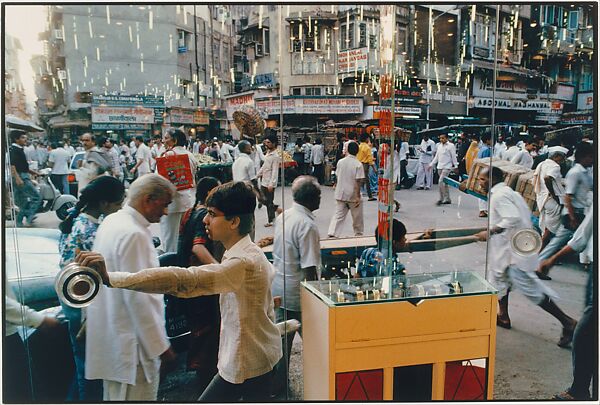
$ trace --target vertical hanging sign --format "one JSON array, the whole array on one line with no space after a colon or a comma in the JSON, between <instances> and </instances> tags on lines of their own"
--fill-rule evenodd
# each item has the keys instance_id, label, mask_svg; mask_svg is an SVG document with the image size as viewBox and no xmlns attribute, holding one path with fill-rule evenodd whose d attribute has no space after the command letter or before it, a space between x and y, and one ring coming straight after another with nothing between
<instances>
[{"instance_id":1,"label":"vertical hanging sign","mask_svg":"<svg viewBox=\"0 0 600 405\"><path fill-rule=\"evenodd\" d=\"M392 178L394 165L392 152L394 145L393 131L394 127L394 73L395 45L394 34L396 30L395 21L395 14L396 10L394 5L381 5L380 10L380 56L379 63L380 77L379 82L380 106L390 106L390 108L382 108L379 121L380 146L379 155L378 194L378 246L384 257L391 259L392 255L391 240L392 231L391 226L393 219L391 205L393 198ZM388 265L384 272L390 275L390 269Z\"/></svg>"}]
</instances>

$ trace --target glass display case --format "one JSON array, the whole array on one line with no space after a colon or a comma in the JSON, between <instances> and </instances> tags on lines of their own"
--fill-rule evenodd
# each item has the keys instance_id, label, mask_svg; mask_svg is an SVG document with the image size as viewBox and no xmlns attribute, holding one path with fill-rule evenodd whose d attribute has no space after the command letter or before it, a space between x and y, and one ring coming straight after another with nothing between
<instances>
[{"instance_id":1,"label":"glass display case","mask_svg":"<svg viewBox=\"0 0 600 405\"><path fill-rule=\"evenodd\" d=\"M418 302L423 299L443 298L459 296L490 294L495 294L496 290L477 273L465 271L430 273L362 278L355 278L324 280L303 282L303 286L318 297L329 306L338 306L371 303L381 301L388 301L405 300L411 302Z\"/></svg>"},{"instance_id":2,"label":"glass display case","mask_svg":"<svg viewBox=\"0 0 600 405\"><path fill-rule=\"evenodd\" d=\"M493 381L495 360L496 310L496 290L477 273L468 271L454 271L365 278L351 278L302 282L301 298L303 317L304 400L379 400L412 401L475 399L493 399Z\"/></svg>"}]
</instances>

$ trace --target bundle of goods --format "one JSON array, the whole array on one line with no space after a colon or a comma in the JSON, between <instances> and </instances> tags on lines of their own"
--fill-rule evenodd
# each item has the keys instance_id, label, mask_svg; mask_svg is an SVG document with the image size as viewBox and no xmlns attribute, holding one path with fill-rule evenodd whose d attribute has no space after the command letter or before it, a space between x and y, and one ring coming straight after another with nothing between
<instances>
[{"instance_id":1,"label":"bundle of goods","mask_svg":"<svg viewBox=\"0 0 600 405\"><path fill-rule=\"evenodd\" d=\"M504 182L513 189L515 189L519 176L528 172L529 170L523 167L498 158L491 158L492 165L499 168L504 174ZM483 158L481 159L476 159L473 164L467 181L466 188L477 193L484 194L480 187L477 179L482 170L489 169L490 163L490 158Z\"/></svg>"},{"instance_id":2,"label":"bundle of goods","mask_svg":"<svg viewBox=\"0 0 600 405\"><path fill-rule=\"evenodd\" d=\"M535 171L531 170L526 173L520 175L517 181L515 191L521 194L532 212L537 211L536 200L536 194L534 190L533 180L534 172Z\"/></svg>"},{"instance_id":3,"label":"bundle of goods","mask_svg":"<svg viewBox=\"0 0 600 405\"><path fill-rule=\"evenodd\" d=\"M199 166L211 164L215 164L216 162L211 156L202 154L194 154L194 156L196 159L199 165Z\"/></svg>"},{"instance_id":4,"label":"bundle of goods","mask_svg":"<svg viewBox=\"0 0 600 405\"><path fill-rule=\"evenodd\" d=\"M285 163L292 162L294 161L292 157L289 153L288 151L282 150L280 148L279 152L279 156L282 162Z\"/></svg>"},{"instance_id":5,"label":"bundle of goods","mask_svg":"<svg viewBox=\"0 0 600 405\"><path fill-rule=\"evenodd\" d=\"M233 113L233 117L234 123L244 137L253 139L255 137L262 134L265 128L264 121L259 112L255 108L245 105Z\"/></svg>"}]
</instances>

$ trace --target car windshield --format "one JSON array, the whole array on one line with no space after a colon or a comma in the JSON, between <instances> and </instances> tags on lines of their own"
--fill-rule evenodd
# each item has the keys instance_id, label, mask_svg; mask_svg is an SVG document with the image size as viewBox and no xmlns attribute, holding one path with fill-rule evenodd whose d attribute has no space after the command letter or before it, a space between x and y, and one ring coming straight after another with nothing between
<instances>
[{"instance_id":1,"label":"car windshield","mask_svg":"<svg viewBox=\"0 0 600 405\"><path fill-rule=\"evenodd\" d=\"M70 166L71 169L74 170L79 168L79 161L83 159L84 153L76 153L71 161Z\"/></svg>"}]
</instances>

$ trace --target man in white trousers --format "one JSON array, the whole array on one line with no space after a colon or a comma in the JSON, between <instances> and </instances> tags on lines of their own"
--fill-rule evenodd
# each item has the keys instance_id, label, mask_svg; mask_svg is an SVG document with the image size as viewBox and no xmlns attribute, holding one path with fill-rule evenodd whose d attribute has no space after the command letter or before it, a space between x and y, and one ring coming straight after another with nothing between
<instances>
[{"instance_id":1,"label":"man in white trousers","mask_svg":"<svg viewBox=\"0 0 600 405\"><path fill-rule=\"evenodd\" d=\"M336 175L337 181L334 195L336 200L336 211L330 222L328 233L328 237L339 237L345 219L349 210L352 216L354 235L358 236L362 235L364 231L363 212L360 190L362 184L366 180L362 164L356 157L359 147L357 143L353 141L348 144L347 149L348 155L339 161L336 168Z\"/></svg>"},{"instance_id":2,"label":"man in white trousers","mask_svg":"<svg viewBox=\"0 0 600 405\"><path fill-rule=\"evenodd\" d=\"M429 166L436 152L436 147L435 142L430 139L428 135L425 134L421 143L418 149L420 152L417 174L416 183L417 190L428 190L432 187L433 179L433 168Z\"/></svg>"}]
</instances>

